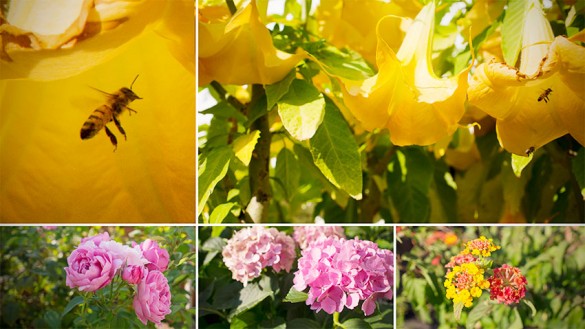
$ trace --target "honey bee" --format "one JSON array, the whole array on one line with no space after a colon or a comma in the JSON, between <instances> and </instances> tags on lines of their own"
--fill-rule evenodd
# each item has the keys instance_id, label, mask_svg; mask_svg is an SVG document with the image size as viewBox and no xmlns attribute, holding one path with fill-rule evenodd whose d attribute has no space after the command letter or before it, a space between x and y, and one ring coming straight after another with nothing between
<instances>
[{"instance_id":1,"label":"honey bee","mask_svg":"<svg viewBox=\"0 0 585 329\"><path fill-rule=\"evenodd\" d=\"M128 107L131 102L137 99L143 99L132 91L132 87L138 76L137 75L130 86L130 88L123 87L114 93L112 94L102 92L108 95L108 98L107 102L96 109L94 111L85 122L82 127L80 132L80 136L82 140L91 138L97 134L103 127L111 142L114 146L114 152L117 148L117 138L109 129L106 124L113 121L120 132L126 139L126 134L120 123L118 117L126 108L131 113L136 111Z\"/></svg>"},{"instance_id":2,"label":"honey bee","mask_svg":"<svg viewBox=\"0 0 585 329\"><path fill-rule=\"evenodd\" d=\"M535 151L535 147L532 146L528 148L525 152L527 156L529 156Z\"/></svg>"},{"instance_id":3,"label":"honey bee","mask_svg":"<svg viewBox=\"0 0 585 329\"><path fill-rule=\"evenodd\" d=\"M540 101L544 100L546 104L549 100L549 96L552 92L552 90L551 88L547 88L538 98L538 102L542 102Z\"/></svg>"}]
</instances>

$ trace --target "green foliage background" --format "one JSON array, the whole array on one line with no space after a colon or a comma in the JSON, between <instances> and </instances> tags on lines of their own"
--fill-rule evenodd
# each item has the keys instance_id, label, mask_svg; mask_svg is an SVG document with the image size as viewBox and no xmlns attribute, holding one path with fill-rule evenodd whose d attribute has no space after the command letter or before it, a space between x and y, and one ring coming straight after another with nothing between
<instances>
[{"instance_id":1,"label":"green foliage background","mask_svg":"<svg viewBox=\"0 0 585 329\"><path fill-rule=\"evenodd\" d=\"M290 273L283 271L276 273L271 269L264 270L260 277L248 283L246 287L241 283L232 279L232 272L224 265L221 253L228 239L242 227L199 227L199 271L198 275L199 285L199 306L198 323L200 328L277 328L281 329L290 328L333 328L333 316L323 311L316 313L305 304L306 297L288 294L293 284L294 273L297 269L296 260ZM348 328L393 328L393 301L377 301L377 311L365 318L359 306L352 310L345 309L339 316L339 322ZM364 227L353 226L345 228L345 233L348 238L358 237L363 240L369 240L377 243L380 248L393 250L393 229L389 227ZM292 236L293 228L280 226L276 228ZM296 302L285 302L287 298L293 298ZM301 252L297 250L297 260Z\"/></svg>"},{"instance_id":2,"label":"green foliage background","mask_svg":"<svg viewBox=\"0 0 585 329\"><path fill-rule=\"evenodd\" d=\"M39 226L5 227L0 227L0 328L7 328L146 328L138 319L132 306L133 293L126 283L116 292L114 301L110 299L112 292L109 285L93 293L85 294L89 301L85 309L87 313L83 318L81 314L84 299L79 291L66 286L66 274L63 268L67 266L67 258L78 245L83 237L91 236L108 231L112 240L129 245L131 240L140 243L149 238L158 242L160 246L168 251L171 259L168 269L164 273L168 280L172 296L171 314L163 321L173 328L190 328L194 326L195 288L195 229L191 227L86 227L62 226L52 230L46 230ZM114 281L116 286L121 279L117 276ZM105 300L112 301L106 305L100 302ZM155 328L150 321L147 328Z\"/></svg>"},{"instance_id":3,"label":"green foliage background","mask_svg":"<svg viewBox=\"0 0 585 329\"><path fill-rule=\"evenodd\" d=\"M397 327L412 328L423 323L438 328L477 328L477 322L481 323L481 328L560 328L580 328L585 320L585 296L583 292L583 282L585 282L585 227L541 227L463 227L448 228L432 227L402 228L397 235L397 267L401 272L399 283L397 302ZM445 297L444 281L446 272L444 265L462 249L462 242L477 238L482 235L491 238L501 249L492 253L493 268L506 264L518 267L527 279L527 288L526 299L531 301L535 308L534 313L530 306L522 302L516 306L496 305L487 303L490 294L485 290L480 299L475 300L472 308L464 308L460 322L455 322L453 314L453 303ZM430 243L428 239L437 230L454 231L460 239L456 246L448 246L440 239ZM432 263L434 258L438 258L438 263Z\"/></svg>"}]
</instances>

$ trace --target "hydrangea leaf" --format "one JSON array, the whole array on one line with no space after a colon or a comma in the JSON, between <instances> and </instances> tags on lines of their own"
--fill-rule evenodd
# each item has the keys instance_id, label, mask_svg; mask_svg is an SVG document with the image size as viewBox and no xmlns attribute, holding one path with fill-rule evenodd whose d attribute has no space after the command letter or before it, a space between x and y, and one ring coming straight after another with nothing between
<instances>
[{"instance_id":1,"label":"hydrangea leaf","mask_svg":"<svg viewBox=\"0 0 585 329\"><path fill-rule=\"evenodd\" d=\"M367 322L362 319L354 318L352 318L342 323L343 327L347 328L360 329L372 329L372 326Z\"/></svg>"},{"instance_id":2,"label":"hydrangea leaf","mask_svg":"<svg viewBox=\"0 0 585 329\"><path fill-rule=\"evenodd\" d=\"M284 300L282 301L292 303L304 302L308 299L308 294L304 292L297 291L294 287L291 287Z\"/></svg>"},{"instance_id":3,"label":"hydrangea leaf","mask_svg":"<svg viewBox=\"0 0 585 329\"><path fill-rule=\"evenodd\" d=\"M239 159L247 166L249 165L254 149L260 136L260 130L256 130L250 133L242 135L235 139L232 145L232 147L236 157Z\"/></svg>"},{"instance_id":4,"label":"hydrangea leaf","mask_svg":"<svg viewBox=\"0 0 585 329\"><path fill-rule=\"evenodd\" d=\"M275 169L275 174L276 178L280 180L286 192L287 198L290 200L297 190L299 183L301 174L300 169L299 163L295 156L293 152L285 148L283 148L278 154Z\"/></svg>"},{"instance_id":5,"label":"hydrangea leaf","mask_svg":"<svg viewBox=\"0 0 585 329\"><path fill-rule=\"evenodd\" d=\"M266 275L262 275L259 281L252 282L247 284L247 286L240 290L238 295L239 303L236 309L233 310L228 316L228 321L234 317L252 308L261 302L266 298L274 294L273 286L277 283L275 278L273 279Z\"/></svg>"},{"instance_id":6,"label":"hydrangea leaf","mask_svg":"<svg viewBox=\"0 0 585 329\"><path fill-rule=\"evenodd\" d=\"M203 158L198 170L198 200L197 215L198 217L204 207L206 202L216 185L226 174L233 155L232 149L228 147L221 147L212 150L214 151L208 153L207 157Z\"/></svg>"},{"instance_id":7,"label":"hydrangea leaf","mask_svg":"<svg viewBox=\"0 0 585 329\"><path fill-rule=\"evenodd\" d=\"M325 108L325 103L324 96L311 84L303 80L295 79L292 83L288 92L278 103L278 112L284 126L291 135L296 139L300 141L306 140L312 138L323 119Z\"/></svg>"},{"instance_id":8,"label":"hydrangea leaf","mask_svg":"<svg viewBox=\"0 0 585 329\"><path fill-rule=\"evenodd\" d=\"M322 123L310 142L310 150L315 164L329 181L337 187L342 189L355 199L359 201L362 197L362 175L360 157L357 144L349 127L339 111L332 102L326 102L325 116Z\"/></svg>"},{"instance_id":9,"label":"hydrangea leaf","mask_svg":"<svg viewBox=\"0 0 585 329\"><path fill-rule=\"evenodd\" d=\"M501 30L502 38L502 50L505 62L509 65L514 66L520 52L522 44L522 38L524 23L528 1L522 0L512 0L508 2L508 8L505 15Z\"/></svg>"}]
</instances>

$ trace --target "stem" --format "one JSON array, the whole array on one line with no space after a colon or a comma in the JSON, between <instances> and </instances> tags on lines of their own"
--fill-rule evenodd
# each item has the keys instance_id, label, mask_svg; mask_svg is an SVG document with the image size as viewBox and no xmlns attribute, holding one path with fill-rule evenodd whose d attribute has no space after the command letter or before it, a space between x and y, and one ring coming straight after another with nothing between
<instances>
[{"instance_id":1,"label":"stem","mask_svg":"<svg viewBox=\"0 0 585 329\"><path fill-rule=\"evenodd\" d=\"M333 315L333 327L336 328L345 328L339 321L339 312L334 312Z\"/></svg>"},{"instance_id":2,"label":"stem","mask_svg":"<svg viewBox=\"0 0 585 329\"><path fill-rule=\"evenodd\" d=\"M214 80L210 82L210 86L219 94L221 98L225 100L231 105L235 108L240 111L244 110L246 106L240 102L237 98L229 94L225 88L219 83Z\"/></svg>"},{"instance_id":3,"label":"stem","mask_svg":"<svg viewBox=\"0 0 585 329\"><path fill-rule=\"evenodd\" d=\"M271 195L269 176L271 133L269 129L269 123L268 114L265 114L252 123L251 130L260 130L260 136L254 150L252 158L249 165L250 190L252 195L252 198L246 209L246 211L251 220L256 223L264 222L268 217L268 211ZM262 86L256 84L252 86L252 100L249 107L253 106L264 97L265 92Z\"/></svg>"}]
</instances>

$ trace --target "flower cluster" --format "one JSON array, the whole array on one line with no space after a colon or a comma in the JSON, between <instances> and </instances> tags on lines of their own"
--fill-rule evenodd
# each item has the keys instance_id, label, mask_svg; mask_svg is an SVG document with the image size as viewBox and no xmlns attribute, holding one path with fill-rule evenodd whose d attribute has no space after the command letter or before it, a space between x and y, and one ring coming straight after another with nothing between
<instances>
[{"instance_id":1,"label":"flower cluster","mask_svg":"<svg viewBox=\"0 0 585 329\"><path fill-rule=\"evenodd\" d=\"M294 240L290 237L274 228L268 228L257 226L250 228L246 228L236 232L228 242L222 253L224 263L232 272L233 279L241 282L246 286L247 282L259 276L264 268L271 266L277 272L284 270L289 272L296 256Z\"/></svg>"},{"instance_id":2,"label":"flower cluster","mask_svg":"<svg viewBox=\"0 0 585 329\"><path fill-rule=\"evenodd\" d=\"M339 226L298 226L294 228L293 238L302 250L306 249L309 245L323 236L325 237L334 236L340 238L345 238L343 227Z\"/></svg>"},{"instance_id":3,"label":"flower cluster","mask_svg":"<svg viewBox=\"0 0 585 329\"><path fill-rule=\"evenodd\" d=\"M369 241L363 241L356 238L352 240L332 236L320 238L302 251L302 256L298 261L298 269L293 280L295 290L302 291L309 287L308 297L305 303L318 313L321 309L330 314L342 311L345 307L352 309L358 305L359 301L364 300L361 308L366 316L374 312L377 298L392 298L392 288L394 273L393 253L388 250L379 249L377 244Z\"/></svg>"},{"instance_id":4,"label":"flower cluster","mask_svg":"<svg viewBox=\"0 0 585 329\"><path fill-rule=\"evenodd\" d=\"M526 287L527 281L518 268L504 264L503 266L494 270L493 276L488 279L491 287L490 292L490 299L495 300L500 303L508 304L515 304L520 302L520 300L524 298L526 291Z\"/></svg>"},{"instance_id":5,"label":"flower cluster","mask_svg":"<svg viewBox=\"0 0 585 329\"><path fill-rule=\"evenodd\" d=\"M485 279L485 275L492 265L492 261L488 259L494 251L499 250L501 247L494 244L493 240L482 236L480 238L469 241L465 244L463 251L451 258L450 262L444 266L448 269L444 285L446 288L446 297L453 300L455 307L455 315L458 320L461 308L473 306L473 299L481 296L484 289L490 289L490 299L495 300L499 303L503 303L508 304L517 303L525 296L526 286L526 278L521 274L519 269L505 264L500 268L495 268L493 276Z\"/></svg>"},{"instance_id":6,"label":"flower cluster","mask_svg":"<svg viewBox=\"0 0 585 329\"><path fill-rule=\"evenodd\" d=\"M478 239L475 239L468 242L467 243L464 250L463 249L462 254L469 254L477 256L486 257L490 257L492 252L500 249L501 247L494 244L492 239L488 239L484 236L482 236Z\"/></svg>"},{"instance_id":7,"label":"flower cluster","mask_svg":"<svg viewBox=\"0 0 585 329\"><path fill-rule=\"evenodd\" d=\"M462 263L464 264L454 266L452 271L447 274L444 285L447 289L446 293L446 297L453 300L454 303L461 303L466 307L472 307L474 297L480 297L482 293L482 289L487 289L490 285L489 281L484 279L484 270L476 265L475 263Z\"/></svg>"},{"instance_id":8,"label":"flower cluster","mask_svg":"<svg viewBox=\"0 0 585 329\"><path fill-rule=\"evenodd\" d=\"M132 247L124 245L110 239L109 233L105 232L95 236L84 238L76 249L67 257L68 267L64 267L66 274L66 284L71 288L76 288L82 291L92 292L101 289L110 284L118 273L124 281L132 285L136 285L136 292L133 302L133 306L138 317L146 326L148 320L158 324L170 313L171 296L168 282L162 272L166 270L169 263L169 255L167 251L159 247L157 242L149 239L139 244L133 243Z\"/></svg>"}]
</instances>

